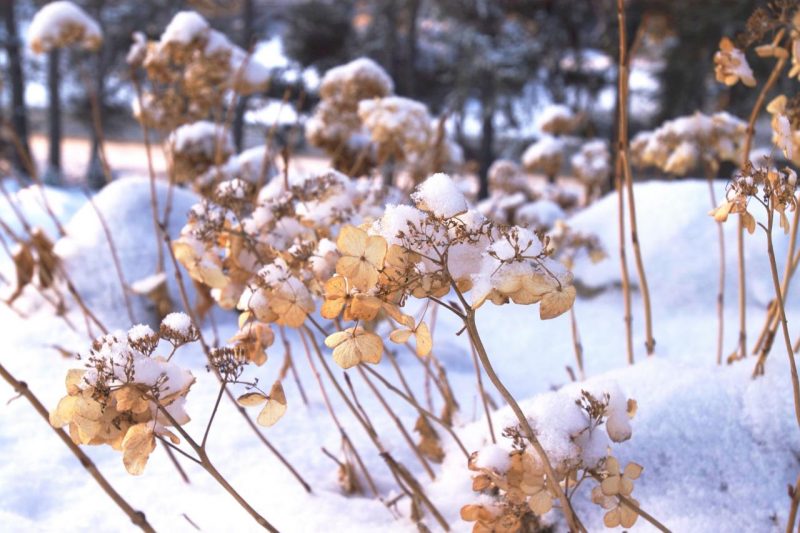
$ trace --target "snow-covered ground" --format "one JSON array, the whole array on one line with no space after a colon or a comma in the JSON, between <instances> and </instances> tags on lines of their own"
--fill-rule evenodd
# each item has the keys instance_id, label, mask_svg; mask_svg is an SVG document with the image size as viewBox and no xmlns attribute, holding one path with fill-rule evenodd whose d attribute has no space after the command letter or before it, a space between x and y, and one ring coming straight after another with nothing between
<instances>
[{"instance_id":1,"label":"snow-covered ground","mask_svg":"<svg viewBox=\"0 0 800 533\"><path fill-rule=\"evenodd\" d=\"M575 305L589 380L615 383L639 404L631 439L615 448L621 462L634 461L645 467L634 492L642 507L674 531L704 532L783 531L789 506L786 487L797 479L800 438L794 420L787 358L778 339L767 364L765 377L751 380L752 360L716 367L717 235L705 181L651 182L636 187L642 251L652 293L656 355L645 358L641 299L637 290L633 299L636 365L626 366L616 223L616 197L606 197L568 222L577 229L598 233L610 257L597 265L578 263L574 273L586 290ZM223 402L210 436L209 454L217 467L253 506L282 531L414 531L405 499L397 507L407 518L396 519L382 503L368 497L342 495L338 487L336 465L319 447L339 453L340 435L328 416L298 337L290 332L290 346L310 405L303 405L293 379L284 380L290 410L276 426L261 430L314 487L309 495L254 436L229 402ZM9 401L14 392L3 381L0 392L0 531L131 531L136 530L23 398ZM164 450L156 450L141 477L127 475L119 453L100 446L85 449L112 485L160 531L225 531L258 531L256 524L204 471L183 460L191 483L183 483ZM478 313L478 324L500 376L525 408L537 396L570 383L565 366L575 366L568 314L542 323L535 307L486 305ZM30 291L19 305L29 316L24 319L0 306L0 336L4 345L0 361L53 409L64 392L65 371L80 364L61 355L53 345L75 352L88 346L81 315L72 312L73 331ZM56 212L66 223L70 241L60 242L79 290L110 327L128 328L129 323L105 238L81 193L49 191ZM372 400L355 368L348 373L389 451L416 474L454 531L470 531L471 525L459 519L460 506L476 501L464 456L441 430L448 451L443 465L435 467L436 480L428 478L379 404ZM114 231L128 283L155 271L155 255L147 180L116 181L95 198ZM445 365L459 403L457 430L470 452L487 444L486 424L476 392L472 360L464 338L455 335L461 324L441 310L434 332L434 352ZM746 236L749 332L751 340L760 328L771 292L764 235ZM197 376L186 407L194 419L185 429L199 438L218 388L199 350L187 349L176 357ZM365 434L328 386L335 408L388 501L395 483ZM725 356L733 350L737 335L735 236L732 222L726 228L728 269ZM573 499L589 531L601 531L603 510L592 504L586 487ZM398 350L397 360L419 397L423 397L424 374L415 359ZM269 384L276 378L284 356L280 341L269 350L270 362L250 374ZM48 223L34 190L15 191L29 219ZM236 332L236 314L214 311L220 339L226 340ZM193 200L189 193L176 195L171 230L176 235L182 215ZM410 429L416 416L412 408L383 390ZM800 308L796 285L787 298L791 332ZM788 237L776 233L776 247L781 270ZM510 420L507 408L492 414L496 428ZM15 216L0 199L0 218L11 224ZM147 308L139 302L134 309L137 321L148 321ZM396 382L391 365L384 360L377 370ZM14 280L8 260L1 259L0 272ZM634 529L648 532L652 527L641 518Z\"/></svg>"}]
</instances>

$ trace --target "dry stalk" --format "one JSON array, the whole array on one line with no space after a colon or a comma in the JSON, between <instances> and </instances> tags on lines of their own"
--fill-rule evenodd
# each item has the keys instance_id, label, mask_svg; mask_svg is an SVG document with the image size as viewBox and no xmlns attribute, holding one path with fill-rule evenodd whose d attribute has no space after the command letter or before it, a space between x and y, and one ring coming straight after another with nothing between
<instances>
[{"instance_id":1,"label":"dry stalk","mask_svg":"<svg viewBox=\"0 0 800 533\"><path fill-rule=\"evenodd\" d=\"M409 446L414 454L417 458L425 471L432 480L435 480L436 476L427 460L422 454L416 445L400 419L375 386L373 382L368 377L360 364L357 368L362 378L376 397L384 409L395 424L406 442Z\"/></svg>"},{"instance_id":2,"label":"dry stalk","mask_svg":"<svg viewBox=\"0 0 800 533\"><path fill-rule=\"evenodd\" d=\"M772 199L767 209L768 215L767 226L765 227L759 222L758 224L766 231L767 235L768 254L769 258L772 277L784 340L787 353L789 359L792 385L796 420L800 428L800 382L794 357L794 353L789 334L781 286L779 280L777 267L773 245L772 233L774 218L774 213L772 207Z\"/></svg>"},{"instance_id":3,"label":"dry stalk","mask_svg":"<svg viewBox=\"0 0 800 533\"><path fill-rule=\"evenodd\" d=\"M234 405L237 411L258 438L292 474L308 493L312 492L311 486L306 482L300 474L263 434L256 425L228 388L223 386L224 393ZM172 242L165 228L158 226L164 240L175 270L175 277L178 284L179 291L185 311L194 324L199 324L190 303L179 264L172 249ZM210 364L212 359L210 349L204 338L202 331L198 326L199 341L205 355ZM211 366L218 381L223 384L222 378L217 370Z\"/></svg>"},{"instance_id":4,"label":"dry stalk","mask_svg":"<svg viewBox=\"0 0 800 533\"><path fill-rule=\"evenodd\" d=\"M747 354L746 339L746 289L744 247L744 226L741 214L738 223L737 245L739 277L738 282L739 295L738 299L739 307L739 332L738 359L745 359ZM750 151L754 137L756 121L764 104L767 95L774 85L784 68L787 58L780 58L776 63L767 80L759 93L750 114L743 146L741 169L744 169L749 161ZM782 42L785 30L781 29L774 40L779 46Z\"/></svg>"},{"instance_id":5,"label":"dry stalk","mask_svg":"<svg viewBox=\"0 0 800 533\"><path fill-rule=\"evenodd\" d=\"M631 228L631 238L637 272L641 290L644 310L646 340L645 344L648 356L654 354L655 342L653 337L652 316L649 288L639 245L633 181L628 154L628 108L629 60L627 47L624 0L617 0L617 10L619 29L619 116L618 160L622 168L626 187L629 206L629 217Z\"/></svg>"},{"instance_id":6,"label":"dry stalk","mask_svg":"<svg viewBox=\"0 0 800 533\"><path fill-rule=\"evenodd\" d=\"M313 360L306 338L306 332L299 330L301 340L305 349L309 365L318 384L324 403L329 414L340 434L343 445L350 449L374 497L382 500L376 485L373 479L365 465L360 455L346 431L340 422L333 408L328 395L316 366ZM312 339L311 345L318 349ZM308 332L309 336L312 333Z\"/></svg>"},{"instance_id":7,"label":"dry stalk","mask_svg":"<svg viewBox=\"0 0 800 533\"><path fill-rule=\"evenodd\" d=\"M718 366L722 364L722 358L724 339L724 295L726 270L725 261L725 243L723 223L717 221L718 237L719 259L718 291L716 301L716 305L718 318L717 351L716 358ZM714 176L710 168L706 168L706 175L712 209L716 208L717 204L716 197L714 190Z\"/></svg>"},{"instance_id":8,"label":"dry stalk","mask_svg":"<svg viewBox=\"0 0 800 533\"><path fill-rule=\"evenodd\" d=\"M488 403L487 394L484 388L482 374L476 350L470 338L470 346L478 391L486 418L490 436L493 444L497 443L496 437L491 416L491 412Z\"/></svg>"},{"instance_id":9,"label":"dry stalk","mask_svg":"<svg viewBox=\"0 0 800 533\"><path fill-rule=\"evenodd\" d=\"M580 379L585 381L585 376L583 356L583 347L578 329L576 315L574 311L574 303L570 310L571 331L575 355Z\"/></svg>"},{"instance_id":10,"label":"dry stalk","mask_svg":"<svg viewBox=\"0 0 800 533\"><path fill-rule=\"evenodd\" d=\"M26 398L31 405L76 457L84 468L93 478L103 490L126 515L130 518L131 522L147 533L155 533L154 529L149 523L143 513L134 509L116 490L100 472L90 457L83 452L72 440L70 436L62 429L53 427L49 422L49 412L29 388L25 382L18 380L0 363L0 376L20 395Z\"/></svg>"},{"instance_id":11,"label":"dry stalk","mask_svg":"<svg viewBox=\"0 0 800 533\"><path fill-rule=\"evenodd\" d=\"M621 170L621 160L618 158L616 166L616 177L615 182L618 201L618 231L622 289L624 306L624 312L623 317L625 325L626 337L626 345L627 361L629 365L634 364L634 357L632 339L632 323L631 304L630 281L626 256L625 224L624 215L624 201L623 180Z\"/></svg>"},{"instance_id":12,"label":"dry stalk","mask_svg":"<svg viewBox=\"0 0 800 533\"><path fill-rule=\"evenodd\" d=\"M84 189L83 192L96 214L103 230L108 245L111 253L115 269L120 285L129 320L131 324L136 323L131 302L130 300L128 286L125 280L124 275L113 236L104 217L95 203L90 193Z\"/></svg>"},{"instance_id":13,"label":"dry stalk","mask_svg":"<svg viewBox=\"0 0 800 533\"><path fill-rule=\"evenodd\" d=\"M148 399L155 401L158 409L169 421L192 449L197 457L195 458L171 444L166 444L206 470L253 518L262 528L274 533L278 533L277 529L251 506L230 484L216 468L210 460L206 451L207 438L223 394L227 389L224 383L220 386L220 392L217 398L203 438L200 445L193 439L164 407L153 398Z\"/></svg>"}]
</instances>

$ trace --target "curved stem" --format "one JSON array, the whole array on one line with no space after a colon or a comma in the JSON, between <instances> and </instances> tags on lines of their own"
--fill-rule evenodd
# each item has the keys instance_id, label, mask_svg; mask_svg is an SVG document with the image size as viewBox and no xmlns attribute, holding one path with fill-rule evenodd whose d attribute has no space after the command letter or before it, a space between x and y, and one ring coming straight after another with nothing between
<instances>
[{"instance_id":1,"label":"curved stem","mask_svg":"<svg viewBox=\"0 0 800 533\"><path fill-rule=\"evenodd\" d=\"M544 467L550 489L555 493L559 500L570 531L585 531L576 521L571 505L566 495L559 485L556 475L544 449L538 440L526 416L517 402L502 382L493 367L478 332L475 320L475 314L471 307L466 306L466 317L465 324L469 335L474 345L483 367L492 383L511 408L517 418L526 437L534 448L541 459Z\"/></svg>"},{"instance_id":2,"label":"curved stem","mask_svg":"<svg viewBox=\"0 0 800 533\"><path fill-rule=\"evenodd\" d=\"M786 318L783 297L779 280L778 273L773 246L772 233L774 215L770 205L768 212L768 221L767 236L768 252L772 277L784 340L787 353L789 359L794 403L796 420L800 428L800 382L788 329L787 319Z\"/></svg>"}]
</instances>

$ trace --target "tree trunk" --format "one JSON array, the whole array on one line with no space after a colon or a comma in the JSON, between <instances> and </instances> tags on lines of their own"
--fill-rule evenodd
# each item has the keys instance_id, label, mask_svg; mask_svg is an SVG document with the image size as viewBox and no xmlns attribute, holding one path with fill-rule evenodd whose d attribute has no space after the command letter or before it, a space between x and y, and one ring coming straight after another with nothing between
<instances>
[{"instance_id":1,"label":"tree trunk","mask_svg":"<svg viewBox=\"0 0 800 533\"><path fill-rule=\"evenodd\" d=\"M421 0L408 0L407 5L408 29L406 37L406 48L402 71L403 74L402 78L405 85L404 90L409 97L414 98L416 94L416 64L418 44L417 41L418 35L417 21L420 9Z\"/></svg>"},{"instance_id":2,"label":"tree trunk","mask_svg":"<svg viewBox=\"0 0 800 533\"><path fill-rule=\"evenodd\" d=\"M62 181L61 154L62 124L60 94L60 74L59 70L60 52L58 48L54 48L48 55L47 85L48 89L48 131L49 145L48 164L44 178L45 182L52 185L60 185Z\"/></svg>"},{"instance_id":3,"label":"tree trunk","mask_svg":"<svg viewBox=\"0 0 800 533\"><path fill-rule=\"evenodd\" d=\"M91 107L97 105L97 110L90 109L90 118L91 122L90 133L91 145L89 163L86 173L86 182L88 187L93 190L98 190L107 184L107 179L103 164L100 158L101 140L100 136L103 130L105 101L104 92L104 67L102 55L98 55L96 59L96 83L95 87L91 89L94 93L94 103L90 102ZM94 114L96 111L99 116L95 121Z\"/></svg>"},{"instance_id":4,"label":"tree trunk","mask_svg":"<svg viewBox=\"0 0 800 533\"><path fill-rule=\"evenodd\" d=\"M485 102L483 112L482 125L481 146L480 150L479 185L478 199L481 200L489 197L489 185L488 174L489 168L494 160L494 153L493 149L494 141L494 104Z\"/></svg>"},{"instance_id":5,"label":"tree trunk","mask_svg":"<svg viewBox=\"0 0 800 533\"><path fill-rule=\"evenodd\" d=\"M254 46L254 19L255 15L254 4L254 0L244 0L242 3L242 10L241 14L243 26L242 29L242 38L239 44L244 49L249 51ZM232 132L237 152L241 152L244 147L244 132L245 126L244 117L249 97L245 96L241 96L238 101L232 126Z\"/></svg>"},{"instance_id":6,"label":"tree trunk","mask_svg":"<svg viewBox=\"0 0 800 533\"><path fill-rule=\"evenodd\" d=\"M12 102L12 125L21 145L20 149L24 151L23 155L14 149L14 164L17 170L24 174L25 170L24 161L30 158L30 150L28 142L28 126L27 113L24 98L25 85L21 63L22 59L20 51L20 41L17 31L15 15L15 0L2 0L2 7L6 31L6 50L8 59L8 76L11 82Z\"/></svg>"}]
</instances>

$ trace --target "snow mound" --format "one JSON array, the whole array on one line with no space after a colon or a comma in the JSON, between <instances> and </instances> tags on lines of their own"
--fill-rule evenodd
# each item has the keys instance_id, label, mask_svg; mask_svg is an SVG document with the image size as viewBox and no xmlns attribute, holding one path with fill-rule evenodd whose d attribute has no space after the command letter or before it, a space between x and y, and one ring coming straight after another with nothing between
<instances>
[{"instance_id":1,"label":"snow mound","mask_svg":"<svg viewBox=\"0 0 800 533\"><path fill-rule=\"evenodd\" d=\"M788 365L783 357L770 357L766 376L752 381L749 365L726 367L693 367L662 358L649 359L634 366L611 371L582 383L568 385L557 391L545 393L520 403L523 410L535 420L550 417L540 438L547 449L568 448L577 444L553 434L552 427L580 426L570 416L558 417L570 405L563 398L574 397L582 388L591 392L610 390L612 398L621 391L638 402L639 409L631 424L633 429L631 440L612 445L613 454L621 463L636 462L645 468L632 493L643 508L673 531L702 532L776 531L775 524L785 524L789 505L785 486L794 483L797 469L795 456L800 450L800 439L795 425ZM470 486L470 472L463 467L463 457L454 446L447 454L441 475L431 487L429 494L453 502L453 508L479 499ZM469 451L487 449L487 462L502 469L506 439L500 438L496 447L491 446L484 418L459 429L460 436ZM588 531L603 531L602 518L605 511L590 502L591 483L585 483L572 499ZM495 430L514 424L516 419L507 407L492 414ZM655 531L646 521L639 519L634 531ZM557 510L546 516L551 520L559 518Z\"/></svg>"},{"instance_id":2,"label":"snow mound","mask_svg":"<svg viewBox=\"0 0 800 533\"><path fill-rule=\"evenodd\" d=\"M687 180L678 182L655 181L634 185L638 225L638 233L643 260L653 299L661 306L714 306L718 287L719 259L717 225L708 214L711 204L707 182L703 180ZM617 229L617 196L610 194L567 221L575 230L597 234L609 257L595 265L585 259L577 262L573 271L576 278L585 285L595 288L614 286L620 283ZM767 255L766 235L758 228L754 235L746 234L744 240L748 303L766 306L774 294ZM726 299L733 302L737 293L737 270L736 219L724 224L726 260ZM773 236L779 271L783 271L789 238L777 227ZM628 263L632 284L638 284L630 239L630 226L626 213L626 233L628 237ZM723 198L727 181L717 180L714 185L716 200ZM796 300L800 295L796 282L790 289L787 301ZM757 221L765 219L754 205L752 211Z\"/></svg>"},{"instance_id":3,"label":"snow mound","mask_svg":"<svg viewBox=\"0 0 800 533\"><path fill-rule=\"evenodd\" d=\"M130 326L122 291L106 236L93 207L87 204L79 210L66 226L67 235L56 243L56 252L62 259L72 281L89 308L95 311L110 328L120 327L126 329ZM102 214L113 237L126 283L131 285L156 273L157 255L155 231L151 214L150 181L144 178L127 178L113 181L94 197L94 203ZM172 209L167 227L171 238L176 238L185 223L187 211L199 200L194 194L176 187L172 193ZM176 308L181 308L181 299L166 245L161 243L165 256L165 268L169 294ZM148 301L143 297L130 294L135 319L157 325ZM156 182L159 209L163 212L168 190L167 183ZM187 290L194 292L189 282Z\"/></svg>"}]
</instances>

